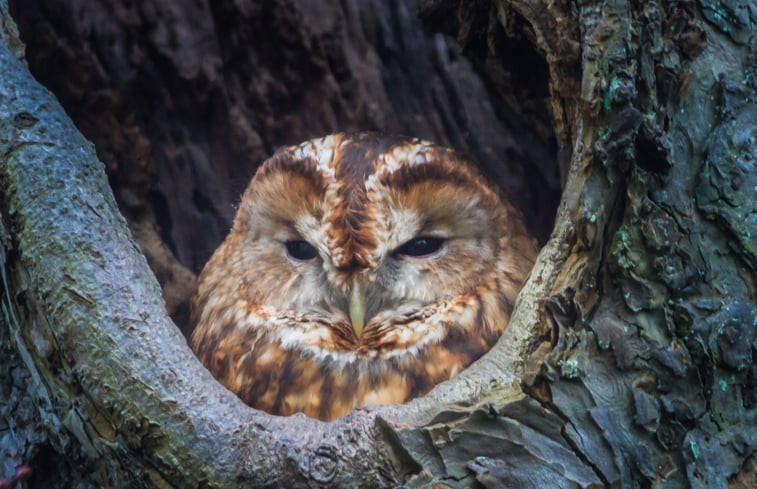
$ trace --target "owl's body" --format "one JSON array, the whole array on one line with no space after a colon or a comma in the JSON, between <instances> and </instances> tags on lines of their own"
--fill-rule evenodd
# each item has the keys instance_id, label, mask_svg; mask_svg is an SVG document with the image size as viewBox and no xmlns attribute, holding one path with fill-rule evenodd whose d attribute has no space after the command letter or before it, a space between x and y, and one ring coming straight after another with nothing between
<instances>
[{"instance_id":1,"label":"owl's body","mask_svg":"<svg viewBox=\"0 0 757 489\"><path fill-rule=\"evenodd\" d=\"M452 377L491 348L508 323L513 302L534 260L535 249L519 215L497 188L487 182L475 166L453 151L413 139L367 134L337 134L280 150L261 166L243 196L231 232L202 271L192 308L197 325L192 337L193 350L219 381L253 407L284 416L300 411L310 416L330 421L362 405L403 402L427 392L436 384Z\"/></svg>"}]
</instances>

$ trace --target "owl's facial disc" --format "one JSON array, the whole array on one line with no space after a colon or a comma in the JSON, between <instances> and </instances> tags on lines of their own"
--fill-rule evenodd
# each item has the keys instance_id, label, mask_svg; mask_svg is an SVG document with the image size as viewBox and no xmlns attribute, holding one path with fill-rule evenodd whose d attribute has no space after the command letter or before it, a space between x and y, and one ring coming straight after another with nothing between
<instances>
[{"instance_id":1,"label":"owl's facial disc","mask_svg":"<svg viewBox=\"0 0 757 489\"><path fill-rule=\"evenodd\" d=\"M328 323L349 348L363 348L370 338L397 332L420 316L454 299L455 295L468 293L478 284L474 279L488 274L495 260L503 221L496 193L482 189L476 173L443 150L413 144L414 151L401 144L383 153L353 152L358 147L334 147L324 152L302 147L280 153L261 168L248 189L235 228L246 240L242 246L243 266L250 267L248 304L263 304L309 321Z\"/></svg>"}]
</instances>

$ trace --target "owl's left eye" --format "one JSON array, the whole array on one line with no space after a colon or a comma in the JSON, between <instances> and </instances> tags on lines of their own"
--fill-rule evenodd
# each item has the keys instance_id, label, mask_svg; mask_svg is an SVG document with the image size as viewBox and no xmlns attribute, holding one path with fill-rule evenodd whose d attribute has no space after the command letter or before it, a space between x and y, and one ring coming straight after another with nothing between
<instances>
[{"instance_id":1,"label":"owl's left eye","mask_svg":"<svg viewBox=\"0 0 757 489\"><path fill-rule=\"evenodd\" d=\"M440 250L445 240L441 238L429 237L419 237L411 240L396 249L395 253L415 257L424 257L434 254Z\"/></svg>"},{"instance_id":2,"label":"owl's left eye","mask_svg":"<svg viewBox=\"0 0 757 489\"><path fill-rule=\"evenodd\" d=\"M292 240L285 243L286 250L289 256L297 260L304 261L311 260L317 256L317 250L309 242L302 240Z\"/></svg>"}]
</instances>

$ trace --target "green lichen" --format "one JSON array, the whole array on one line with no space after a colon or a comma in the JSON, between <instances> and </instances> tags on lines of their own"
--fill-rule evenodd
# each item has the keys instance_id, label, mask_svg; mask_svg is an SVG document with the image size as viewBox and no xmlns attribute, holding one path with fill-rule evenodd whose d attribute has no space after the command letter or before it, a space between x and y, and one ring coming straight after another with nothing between
<instances>
[{"instance_id":1,"label":"green lichen","mask_svg":"<svg viewBox=\"0 0 757 489\"><path fill-rule=\"evenodd\" d=\"M617 264L624 270L634 270L638 264L638 257L632 250L632 239L626 227L622 226L616 231L615 236L616 241L614 246L613 255L615 256Z\"/></svg>"},{"instance_id":2,"label":"green lichen","mask_svg":"<svg viewBox=\"0 0 757 489\"><path fill-rule=\"evenodd\" d=\"M622 85L621 81L616 75L610 82L609 86L604 95L603 102L603 106L606 111L610 111L612 104L615 100L617 91Z\"/></svg>"},{"instance_id":3,"label":"green lichen","mask_svg":"<svg viewBox=\"0 0 757 489\"><path fill-rule=\"evenodd\" d=\"M565 360L560 360L557 364L560 366L562 375L563 377L573 379L578 378L579 374L578 362L576 358L572 357Z\"/></svg>"},{"instance_id":4,"label":"green lichen","mask_svg":"<svg viewBox=\"0 0 757 489\"><path fill-rule=\"evenodd\" d=\"M695 460L699 458L700 451L697 443L693 440L692 439L689 443L692 454L693 455Z\"/></svg>"}]
</instances>

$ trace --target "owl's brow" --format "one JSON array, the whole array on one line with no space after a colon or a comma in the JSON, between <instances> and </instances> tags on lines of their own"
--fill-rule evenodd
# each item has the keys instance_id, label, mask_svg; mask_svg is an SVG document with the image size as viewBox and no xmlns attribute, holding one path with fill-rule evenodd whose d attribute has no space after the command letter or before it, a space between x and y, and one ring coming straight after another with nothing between
<instances>
[{"instance_id":1,"label":"owl's brow","mask_svg":"<svg viewBox=\"0 0 757 489\"><path fill-rule=\"evenodd\" d=\"M307 157L296 159L286 152L279 152L270 157L259 170L259 178L264 178L271 174L280 173L285 173L299 175L322 191L327 187L324 176L318 169L317 161L311 157Z\"/></svg>"},{"instance_id":2,"label":"owl's brow","mask_svg":"<svg viewBox=\"0 0 757 489\"><path fill-rule=\"evenodd\" d=\"M393 171L380 176L381 183L397 188L406 189L418 183L431 180L459 184L473 184L477 186L483 186L479 176L469 168L465 161L452 153L439 155L435 161L418 164L405 164Z\"/></svg>"}]
</instances>

